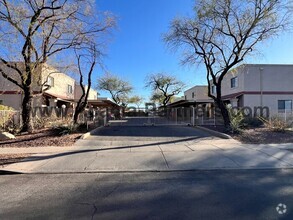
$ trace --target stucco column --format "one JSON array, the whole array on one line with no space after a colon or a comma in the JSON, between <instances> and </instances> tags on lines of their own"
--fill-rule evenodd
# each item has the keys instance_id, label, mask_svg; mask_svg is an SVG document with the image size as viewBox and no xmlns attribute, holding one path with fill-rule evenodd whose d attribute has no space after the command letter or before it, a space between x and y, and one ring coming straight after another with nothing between
<instances>
[{"instance_id":1,"label":"stucco column","mask_svg":"<svg viewBox=\"0 0 293 220\"><path fill-rule=\"evenodd\" d=\"M50 99L49 100L49 106L52 107L56 107L57 100L52 98Z\"/></svg>"},{"instance_id":2,"label":"stucco column","mask_svg":"<svg viewBox=\"0 0 293 220\"><path fill-rule=\"evenodd\" d=\"M239 99L235 98L230 100L232 107L238 107L238 100Z\"/></svg>"}]
</instances>

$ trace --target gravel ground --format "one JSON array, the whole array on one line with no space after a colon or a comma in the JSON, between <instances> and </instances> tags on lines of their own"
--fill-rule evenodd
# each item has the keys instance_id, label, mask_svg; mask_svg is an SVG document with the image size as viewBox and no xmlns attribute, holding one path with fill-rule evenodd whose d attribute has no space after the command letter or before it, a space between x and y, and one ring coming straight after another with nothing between
<instances>
[{"instance_id":1,"label":"gravel ground","mask_svg":"<svg viewBox=\"0 0 293 220\"><path fill-rule=\"evenodd\" d=\"M85 133L87 132L86 129L70 134L62 135L60 135L60 131L58 131L51 129L43 129L41 130L35 131L34 133L30 134L25 134L17 135L15 139L8 140L4 141L0 141L0 148L3 147L45 147L50 146L61 147L72 146L75 142L78 139Z\"/></svg>"},{"instance_id":2,"label":"gravel ground","mask_svg":"<svg viewBox=\"0 0 293 220\"><path fill-rule=\"evenodd\" d=\"M235 139L238 140L243 143L250 144L270 144L277 143L275 144L282 143L293 143L293 131L279 132L275 132L270 130L266 128L255 128L251 129L244 129L242 133L240 134L228 134L231 136ZM225 133L225 131L224 126L202 126L209 129L224 133Z\"/></svg>"},{"instance_id":3,"label":"gravel ground","mask_svg":"<svg viewBox=\"0 0 293 220\"><path fill-rule=\"evenodd\" d=\"M276 143L274 144L283 143L293 143L293 131L279 132L270 131L269 129L265 128L257 128L253 129L248 129L244 130L241 134L236 135L232 135L233 138L242 142L242 143L253 144L271 144Z\"/></svg>"},{"instance_id":4,"label":"gravel ground","mask_svg":"<svg viewBox=\"0 0 293 220\"><path fill-rule=\"evenodd\" d=\"M65 135L61 135L57 132L53 130L40 130L40 131L30 134L24 134L16 136L16 139L8 140L4 141L0 141L0 147L19 147L17 148L24 147L39 147L54 146L59 147L72 146L75 142L75 141L81 137L81 135L85 133L86 131L70 134Z\"/></svg>"}]
</instances>

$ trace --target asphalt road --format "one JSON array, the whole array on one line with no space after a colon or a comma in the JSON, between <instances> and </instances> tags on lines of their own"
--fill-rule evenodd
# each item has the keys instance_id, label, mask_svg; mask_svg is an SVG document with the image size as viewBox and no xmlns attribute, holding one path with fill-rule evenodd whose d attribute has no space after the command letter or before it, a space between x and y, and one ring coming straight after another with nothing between
<instances>
[{"instance_id":1,"label":"asphalt road","mask_svg":"<svg viewBox=\"0 0 293 220\"><path fill-rule=\"evenodd\" d=\"M15 175L0 175L0 219L218 219L293 219L293 170L239 170L227 171L161 172L121 173L61 174L37 174ZM285 214L278 214L276 208L279 203L286 204Z\"/></svg>"}]
</instances>

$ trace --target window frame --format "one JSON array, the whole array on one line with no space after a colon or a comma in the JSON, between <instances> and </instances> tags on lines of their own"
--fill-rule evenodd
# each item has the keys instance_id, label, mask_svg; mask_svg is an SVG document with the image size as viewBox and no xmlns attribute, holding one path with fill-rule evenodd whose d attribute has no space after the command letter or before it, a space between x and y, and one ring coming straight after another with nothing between
<instances>
[{"instance_id":1,"label":"window frame","mask_svg":"<svg viewBox=\"0 0 293 220\"><path fill-rule=\"evenodd\" d=\"M54 77L50 76L48 76L47 81L47 85L51 86L49 87L54 87L55 83ZM49 79L51 79L52 85L49 83Z\"/></svg>"},{"instance_id":2,"label":"window frame","mask_svg":"<svg viewBox=\"0 0 293 220\"><path fill-rule=\"evenodd\" d=\"M237 88L238 86L238 77L236 76L230 79L230 88Z\"/></svg>"},{"instance_id":3,"label":"window frame","mask_svg":"<svg viewBox=\"0 0 293 220\"><path fill-rule=\"evenodd\" d=\"M69 94L73 94L73 86L69 84L67 86L67 93Z\"/></svg>"}]
</instances>

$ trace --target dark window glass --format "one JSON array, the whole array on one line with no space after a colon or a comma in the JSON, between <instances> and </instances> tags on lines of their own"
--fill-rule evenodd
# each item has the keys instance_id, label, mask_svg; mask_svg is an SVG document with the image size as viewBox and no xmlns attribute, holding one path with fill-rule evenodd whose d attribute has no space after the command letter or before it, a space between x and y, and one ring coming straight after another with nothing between
<instances>
[{"instance_id":1,"label":"dark window glass","mask_svg":"<svg viewBox=\"0 0 293 220\"><path fill-rule=\"evenodd\" d=\"M231 88L234 88L238 86L238 78L236 77L232 78L231 79Z\"/></svg>"},{"instance_id":2,"label":"dark window glass","mask_svg":"<svg viewBox=\"0 0 293 220\"><path fill-rule=\"evenodd\" d=\"M292 110L292 100L278 100L278 110Z\"/></svg>"}]
</instances>

